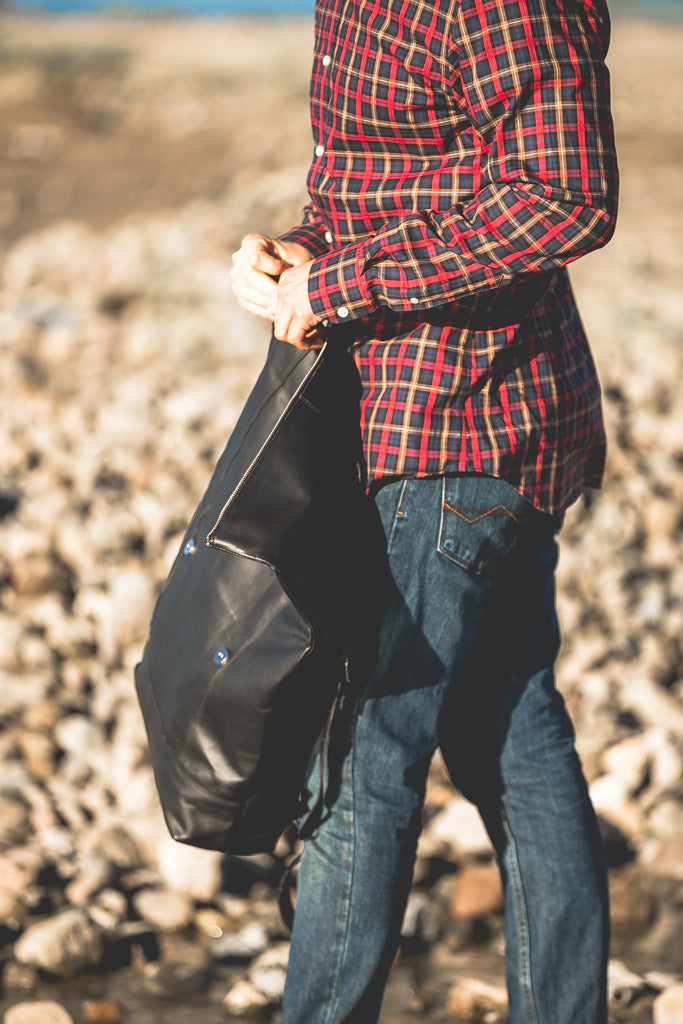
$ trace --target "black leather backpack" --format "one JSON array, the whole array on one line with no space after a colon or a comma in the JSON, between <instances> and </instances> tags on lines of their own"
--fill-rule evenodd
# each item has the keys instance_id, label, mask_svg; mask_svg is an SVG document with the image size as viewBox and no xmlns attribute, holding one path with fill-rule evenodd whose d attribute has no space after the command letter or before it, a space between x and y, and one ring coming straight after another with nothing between
<instances>
[{"instance_id":1,"label":"black leather backpack","mask_svg":"<svg viewBox=\"0 0 683 1024\"><path fill-rule=\"evenodd\" d=\"M357 371L344 345L328 342L322 350L305 352L273 339L265 365L188 528L155 609L143 658L136 669L136 687L147 731L154 774L166 821L173 838L185 843L240 854L272 850L283 829L301 812L300 797L306 768L362 634L367 635L381 542L373 503L366 497L360 444Z\"/></svg>"}]
</instances>

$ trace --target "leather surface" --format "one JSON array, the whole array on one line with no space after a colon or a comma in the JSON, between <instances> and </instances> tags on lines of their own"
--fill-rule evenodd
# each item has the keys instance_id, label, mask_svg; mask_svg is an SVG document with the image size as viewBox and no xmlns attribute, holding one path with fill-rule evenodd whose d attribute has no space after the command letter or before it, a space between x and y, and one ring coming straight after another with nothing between
<instances>
[{"instance_id":1,"label":"leather surface","mask_svg":"<svg viewBox=\"0 0 683 1024\"><path fill-rule=\"evenodd\" d=\"M189 526L156 606L143 659L136 669L136 684L145 722L158 791L171 835L183 842L242 854L270 849L295 813L307 762L334 696L344 663L363 621L360 577L369 570L367 545L373 536L373 510L359 478L358 382L354 365L343 346L305 353L274 340L264 367Z\"/></svg>"}]
</instances>

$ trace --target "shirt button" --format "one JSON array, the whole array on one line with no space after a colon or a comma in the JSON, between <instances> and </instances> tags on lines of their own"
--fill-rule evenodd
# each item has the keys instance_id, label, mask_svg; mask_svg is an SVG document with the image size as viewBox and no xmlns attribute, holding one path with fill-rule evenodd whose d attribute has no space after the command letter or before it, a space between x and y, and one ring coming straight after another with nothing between
<instances>
[{"instance_id":1,"label":"shirt button","mask_svg":"<svg viewBox=\"0 0 683 1024\"><path fill-rule=\"evenodd\" d=\"M411 296L410 299L410 303L413 304L417 304L419 300L418 297L415 296Z\"/></svg>"},{"instance_id":2,"label":"shirt button","mask_svg":"<svg viewBox=\"0 0 683 1024\"><path fill-rule=\"evenodd\" d=\"M332 233L328 230L326 230L324 236L325 240L328 244L332 244L333 238Z\"/></svg>"},{"instance_id":3,"label":"shirt button","mask_svg":"<svg viewBox=\"0 0 683 1024\"><path fill-rule=\"evenodd\" d=\"M331 63L331 55L327 54L322 58L322 63L324 67L328 67Z\"/></svg>"},{"instance_id":4,"label":"shirt button","mask_svg":"<svg viewBox=\"0 0 683 1024\"><path fill-rule=\"evenodd\" d=\"M322 144L318 144L315 148L315 155L319 157L323 155L324 151L324 147Z\"/></svg>"},{"instance_id":5,"label":"shirt button","mask_svg":"<svg viewBox=\"0 0 683 1024\"><path fill-rule=\"evenodd\" d=\"M340 306L337 311L338 318L344 319L349 316L349 309L345 306Z\"/></svg>"}]
</instances>

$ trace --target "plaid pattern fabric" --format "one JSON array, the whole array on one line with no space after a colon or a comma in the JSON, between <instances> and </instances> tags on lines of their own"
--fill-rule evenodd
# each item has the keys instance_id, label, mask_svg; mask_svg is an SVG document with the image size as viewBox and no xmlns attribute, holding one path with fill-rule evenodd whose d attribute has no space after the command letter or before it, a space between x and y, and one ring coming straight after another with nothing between
<instances>
[{"instance_id":1,"label":"plaid pattern fabric","mask_svg":"<svg viewBox=\"0 0 683 1024\"><path fill-rule=\"evenodd\" d=\"M504 477L545 511L560 512L588 485L599 485L605 458L599 384L564 266L609 239L614 228L618 182L605 59L611 26L604 0L319 0L316 6L311 105L315 151L308 179L310 199L301 223L284 237L305 244L315 256L308 284L312 309L330 325L353 324L354 351L363 386L362 427L370 479L471 470Z\"/></svg>"}]
</instances>

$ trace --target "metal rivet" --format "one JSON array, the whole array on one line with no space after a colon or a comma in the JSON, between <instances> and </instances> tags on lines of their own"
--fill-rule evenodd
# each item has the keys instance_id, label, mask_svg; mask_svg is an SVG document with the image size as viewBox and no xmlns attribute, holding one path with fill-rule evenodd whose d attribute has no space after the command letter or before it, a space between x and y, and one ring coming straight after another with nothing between
<instances>
[{"instance_id":1,"label":"metal rivet","mask_svg":"<svg viewBox=\"0 0 683 1024\"><path fill-rule=\"evenodd\" d=\"M197 548L194 538L190 538L186 543L183 549L183 553L187 556L192 555L196 552Z\"/></svg>"},{"instance_id":2,"label":"metal rivet","mask_svg":"<svg viewBox=\"0 0 683 1024\"><path fill-rule=\"evenodd\" d=\"M224 664L228 660L229 654L228 649L222 648L215 652L214 657L214 662L219 665Z\"/></svg>"}]
</instances>

